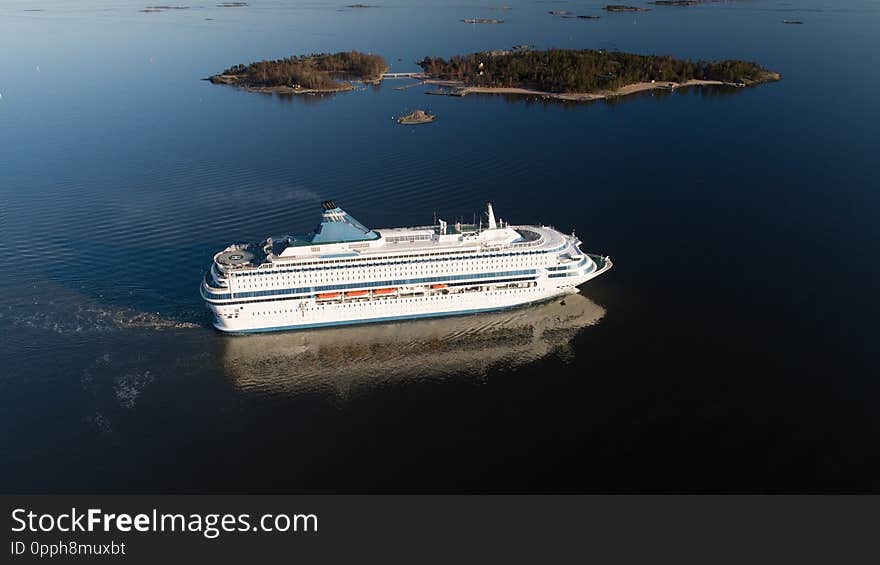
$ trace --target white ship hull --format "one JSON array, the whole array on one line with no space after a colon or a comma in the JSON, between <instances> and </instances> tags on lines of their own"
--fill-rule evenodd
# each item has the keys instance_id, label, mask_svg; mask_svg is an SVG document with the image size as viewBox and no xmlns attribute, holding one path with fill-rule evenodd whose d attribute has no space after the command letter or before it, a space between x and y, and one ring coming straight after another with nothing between
<instances>
[{"instance_id":1,"label":"white ship hull","mask_svg":"<svg viewBox=\"0 0 880 565\"><path fill-rule=\"evenodd\" d=\"M564 285L547 278L539 279L536 284L522 288L492 288L474 291L453 293L401 294L382 298L325 300L312 299L254 302L230 307L208 304L214 314L214 327L224 332L245 333L306 329L354 324L376 323L433 317L463 315L503 310L548 300L577 291L577 287L611 267L610 260L603 268L579 277L571 277Z\"/></svg>"}]
</instances>

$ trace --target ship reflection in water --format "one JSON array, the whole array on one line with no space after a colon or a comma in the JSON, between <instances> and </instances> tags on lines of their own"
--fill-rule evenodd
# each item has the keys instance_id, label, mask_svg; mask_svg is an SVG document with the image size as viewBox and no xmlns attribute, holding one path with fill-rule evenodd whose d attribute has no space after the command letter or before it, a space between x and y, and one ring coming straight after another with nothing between
<instances>
[{"instance_id":1,"label":"ship reflection in water","mask_svg":"<svg viewBox=\"0 0 880 565\"><path fill-rule=\"evenodd\" d=\"M554 301L496 313L285 333L260 334L223 338L223 365L235 387L249 393L272 395L325 392L348 397L359 388L411 380L441 379L449 377L482 375L492 366L517 366L534 361L555 352L565 351L565 347L578 331L599 321L605 314L605 309L579 293Z\"/></svg>"}]
</instances>

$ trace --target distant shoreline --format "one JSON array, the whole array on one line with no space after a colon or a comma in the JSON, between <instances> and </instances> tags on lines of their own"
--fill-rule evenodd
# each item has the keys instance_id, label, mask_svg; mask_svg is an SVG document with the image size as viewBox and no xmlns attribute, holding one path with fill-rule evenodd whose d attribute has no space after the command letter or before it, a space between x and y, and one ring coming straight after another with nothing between
<instances>
[{"instance_id":1,"label":"distant shoreline","mask_svg":"<svg viewBox=\"0 0 880 565\"><path fill-rule=\"evenodd\" d=\"M680 83L668 81L642 82L625 85L615 90L592 92L573 93L565 92L561 93L514 87L485 87L467 86L458 81L427 79L424 83L455 88L449 95L454 96L465 96L472 93L485 94L510 94L532 96L537 96L567 101L583 102L620 97L658 89L667 90L695 86L716 86L745 87L760 83L781 80L779 73L774 73L764 81L751 81L739 83L726 82L714 80L705 80L693 79Z\"/></svg>"}]
</instances>

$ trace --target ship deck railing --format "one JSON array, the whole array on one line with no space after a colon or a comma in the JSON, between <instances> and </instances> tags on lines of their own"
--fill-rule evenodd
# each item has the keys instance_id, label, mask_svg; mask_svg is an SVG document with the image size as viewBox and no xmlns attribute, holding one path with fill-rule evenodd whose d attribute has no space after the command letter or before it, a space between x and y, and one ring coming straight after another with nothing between
<instances>
[{"instance_id":1,"label":"ship deck railing","mask_svg":"<svg viewBox=\"0 0 880 565\"><path fill-rule=\"evenodd\" d=\"M320 256L315 256L282 258L275 256L271 257L269 261L258 264L248 263L237 265L224 265L225 271L247 271L264 269L265 270L272 269L288 263L297 263L305 259L316 259ZM490 246L493 250L508 249L519 249L539 247L547 243L549 239L542 233L534 231L540 235L537 239L525 241L515 241L500 245L494 245L488 246L484 244L480 247L486 248ZM395 255L371 252L366 254L352 250L362 259L373 258L379 259L383 258L394 259ZM413 246L413 250L433 249L436 242L425 241ZM534 230L536 226L509 226L515 229L527 229ZM457 250L458 246L444 246L443 249ZM401 250L395 249L391 252L400 252Z\"/></svg>"}]
</instances>

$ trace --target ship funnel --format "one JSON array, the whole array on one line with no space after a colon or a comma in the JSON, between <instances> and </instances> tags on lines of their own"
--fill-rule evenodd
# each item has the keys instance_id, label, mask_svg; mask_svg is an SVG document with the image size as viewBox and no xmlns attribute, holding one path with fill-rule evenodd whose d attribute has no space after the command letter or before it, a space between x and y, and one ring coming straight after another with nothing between
<instances>
[{"instance_id":1,"label":"ship funnel","mask_svg":"<svg viewBox=\"0 0 880 565\"><path fill-rule=\"evenodd\" d=\"M493 208L491 203L487 203L487 211L488 215L489 229L496 229L497 227L496 220L494 214Z\"/></svg>"},{"instance_id":2,"label":"ship funnel","mask_svg":"<svg viewBox=\"0 0 880 565\"><path fill-rule=\"evenodd\" d=\"M334 201L322 201L323 212L321 222L309 237L312 244L335 243L345 243L378 239L379 235L362 224L336 205Z\"/></svg>"}]
</instances>

